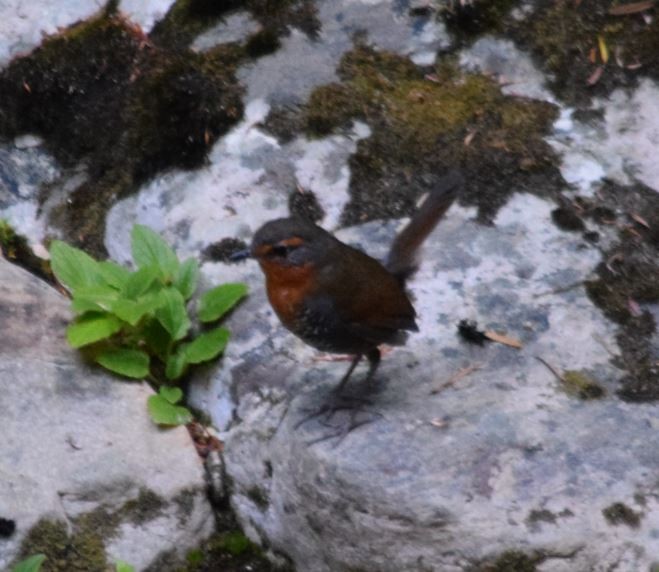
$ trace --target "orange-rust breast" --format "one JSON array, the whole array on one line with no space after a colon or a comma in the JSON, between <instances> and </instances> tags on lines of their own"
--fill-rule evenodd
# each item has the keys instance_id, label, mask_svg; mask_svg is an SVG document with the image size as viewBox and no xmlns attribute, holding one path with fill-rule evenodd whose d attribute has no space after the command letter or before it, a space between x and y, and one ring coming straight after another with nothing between
<instances>
[{"instance_id":1,"label":"orange-rust breast","mask_svg":"<svg viewBox=\"0 0 659 572\"><path fill-rule=\"evenodd\" d=\"M259 262L266 277L266 289L269 300L273 308L282 322L288 329L295 330L295 323L303 309L304 298L313 291L316 286L313 279L314 268L311 262L301 266L287 266L262 258Z\"/></svg>"}]
</instances>

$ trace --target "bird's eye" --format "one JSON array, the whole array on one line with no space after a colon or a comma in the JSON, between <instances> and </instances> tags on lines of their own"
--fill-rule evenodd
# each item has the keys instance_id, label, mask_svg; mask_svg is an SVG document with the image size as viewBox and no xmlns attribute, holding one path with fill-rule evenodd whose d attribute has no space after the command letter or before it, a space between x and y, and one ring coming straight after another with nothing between
<instances>
[{"instance_id":1,"label":"bird's eye","mask_svg":"<svg viewBox=\"0 0 659 572\"><path fill-rule=\"evenodd\" d=\"M294 251L303 244L302 240L296 237L292 237L280 241L276 243L272 243L269 248L267 255L271 257L282 258L286 258Z\"/></svg>"},{"instance_id":2,"label":"bird's eye","mask_svg":"<svg viewBox=\"0 0 659 572\"><path fill-rule=\"evenodd\" d=\"M270 251L273 256L280 257L285 257L290 250L290 247L288 247L284 245L274 245Z\"/></svg>"}]
</instances>

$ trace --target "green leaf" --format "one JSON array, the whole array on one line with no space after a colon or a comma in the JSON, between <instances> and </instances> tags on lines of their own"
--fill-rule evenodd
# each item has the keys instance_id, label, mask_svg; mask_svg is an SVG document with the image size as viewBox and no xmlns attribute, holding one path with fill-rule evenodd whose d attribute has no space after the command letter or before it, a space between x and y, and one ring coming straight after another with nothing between
<instances>
[{"instance_id":1,"label":"green leaf","mask_svg":"<svg viewBox=\"0 0 659 572\"><path fill-rule=\"evenodd\" d=\"M149 355L140 350L121 348L117 349L108 349L99 354L96 358L97 362L108 370L123 376L136 379L143 379L149 374Z\"/></svg>"},{"instance_id":2,"label":"green leaf","mask_svg":"<svg viewBox=\"0 0 659 572\"><path fill-rule=\"evenodd\" d=\"M141 268L151 266L157 267L160 271L160 276L165 280L170 280L177 274L179 263L177 256L168 244L156 233L147 227L142 225L137 224L133 227L132 234L132 249L133 259L136 265Z\"/></svg>"},{"instance_id":3,"label":"green leaf","mask_svg":"<svg viewBox=\"0 0 659 572\"><path fill-rule=\"evenodd\" d=\"M39 572L43 563L46 559L46 556L43 554L37 554L29 557L23 560L17 564L12 568L12 572Z\"/></svg>"},{"instance_id":4,"label":"green leaf","mask_svg":"<svg viewBox=\"0 0 659 572\"><path fill-rule=\"evenodd\" d=\"M116 316L134 326L147 314L152 312L156 309L160 302L157 296L153 295L148 295L140 298L136 301L124 298L115 301L111 306L111 310Z\"/></svg>"},{"instance_id":5,"label":"green leaf","mask_svg":"<svg viewBox=\"0 0 659 572\"><path fill-rule=\"evenodd\" d=\"M182 349L168 357L167 361L165 374L168 380L175 380L181 377L188 365L186 353Z\"/></svg>"},{"instance_id":6,"label":"green leaf","mask_svg":"<svg viewBox=\"0 0 659 572\"><path fill-rule=\"evenodd\" d=\"M174 280L174 285L182 295L186 301L193 295L196 290L199 272L199 266L196 260L192 258L189 258L181 264Z\"/></svg>"},{"instance_id":7,"label":"green leaf","mask_svg":"<svg viewBox=\"0 0 659 572\"><path fill-rule=\"evenodd\" d=\"M172 339L169 333L156 319L150 319L142 327L142 332L143 338L150 350L164 362L169 351L169 347Z\"/></svg>"},{"instance_id":8,"label":"green leaf","mask_svg":"<svg viewBox=\"0 0 659 572\"><path fill-rule=\"evenodd\" d=\"M131 274L122 289L122 294L127 298L135 300L149 290L160 275L160 272L158 268L154 266L150 266L141 268Z\"/></svg>"},{"instance_id":9,"label":"green leaf","mask_svg":"<svg viewBox=\"0 0 659 572\"><path fill-rule=\"evenodd\" d=\"M188 317L184 299L180 292L174 288L166 288L160 292L158 296L161 303L155 313L157 319L169 333L174 340L180 340L186 335L190 327L190 321Z\"/></svg>"},{"instance_id":10,"label":"green leaf","mask_svg":"<svg viewBox=\"0 0 659 572\"><path fill-rule=\"evenodd\" d=\"M230 335L229 331L223 327L222 327L203 333L194 340L184 346L187 362L191 364L198 364L213 359L223 351L229 339Z\"/></svg>"},{"instance_id":11,"label":"green leaf","mask_svg":"<svg viewBox=\"0 0 659 572\"><path fill-rule=\"evenodd\" d=\"M66 334L69 344L74 348L78 348L109 337L121 329L121 321L112 315L102 314L89 314L79 318L76 322L68 326Z\"/></svg>"},{"instance_id":12,"label":"green leaf","mask_svg":"<svg viewBox=\"0 0 659 572\"><path fill-rule=\"evenodd\" d=\"M190 412L186 407L174 405L165 399L161 394L149 396L147 404L149 413L153 421L158 424L171 426L184 424L188 423L192 420L192 416Z\"/></svg>"},{"instance_id":13,"label":"green leaf","mask_svg":"<svg viewBox=\"0 0 659 572\"><path fill-rule=\"evenodd\" d=\"M110 286L106 285L91 285L74 289L72 293L73 299L71 304L73 311L79 314L89 311L110 311L113 304L119 299L119 292Z\"/></svg>"},{"instance_id":14,"label":"green leaf","mask_svg":"<svg viewBox=\"0 0 659 572\"><path fill-rule=\"evenodd\" d=\"M133 566L121 560L117 560L115 563L115 572L134 572L135 570Z\"/></svg>"},{"instance_id":15,"label":"green leaf","mask_svg":"<svg viewBox=\"0 0 659 572\"><path fill-rule=\"evenodd\" d=\"M227 534L222 540L222 545L231 555L237 556L243 553L251 547L251 543L247 537L243 533L236 531Z\"/></svg>"},{"instance_id":16,"label":"green leaf","mask_svg":"<svg viewBox=\"0 0 659 572\"><path fill-rule=\"evenodd\" d=\"M128 269L112 261L108 260L106 261L102 261L98 263L100 273L105 282L112 287L119 289L123 288L131 273Z\"/></svg>"},{"instance_id":17,"label":"green leaf","mask_svg":"<svg viewBox=\"0 0 659 572\"><path fill-rule=\"evenodd\" d=\"M159 392L162 397L170 403L173 404L180 402L183 397L183 392L179 387L169 386L161 386Z\"/></svg>"},{"instance_id":18,"label":"green leaf","mask_svg":"<svg viewBox=\"0 0 659 572\"><path fill-rule=\"evenodd\" d=\"M216 320L220 318L242 299L247 293L247 285L240 283L229 283L224 284L204 293L200 300L198 311L198 316L201 321L208 322Z\"/></svg>"},{"instance_id":19,"label":"green leaf","mask_svg":"<svg viewBox=\"0 0 659 572\"><path fill-rule=\"evenodd\" d=\"M96 284L102 284L103 280L98 266L98 262L81 250L73 247L61 241L55 240L50 247L51 264L52 270L59 282L60 282L70 290Z\"/></svg>"}]
</instances>

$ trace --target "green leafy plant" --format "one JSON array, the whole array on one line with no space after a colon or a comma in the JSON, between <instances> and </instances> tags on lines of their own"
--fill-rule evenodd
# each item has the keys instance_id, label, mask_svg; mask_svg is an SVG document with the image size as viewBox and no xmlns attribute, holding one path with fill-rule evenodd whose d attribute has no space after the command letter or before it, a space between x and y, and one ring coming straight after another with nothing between
<instances>
[{"instance_id":1,"label":"green leafy plant","mask_svg":"<svg viewBox=\"0 0 659 572\"><path fill-rule=\"evenodd\" d=\"M115 563L115 572L135 572L135 570L133 566L123 561L119 560L118 559Z\"/></svg>"},{"instance_id":2,"label":"green leafy plant","mask_svg":"<svg viewBox=\"0 0 659 572\"><path fill-rule=\"evenodd\" d=\"M176 425L188 423L192 420L192 416L187 408L176 404L182 400L183 393L179 387L162 386L157 394L149 397L148 402L148 408L152 419L159 424L168 425Z\"/></svg>"},{"instance_id":3,"label":"green leafy plant","mask_svg":"<svg viewBox=\"0 0 659 572\"><path fill-rule=\"evenodd\" d=\"M17 564L12 568L12 572L39 572L43 563L46 559L46 556L43 554L37 554L29 557L23 560Z\"/></svg>"},{"instance_id":4,"label":"green leafy plant","mask_svg":"<svg viewBox=\"0 0 659 572\"><path fill-rule=\"evenodd\" d=\"M192 325L187 306L197 287L199 271L198 263L192 258L180 262L172 249L153 231L143 225L135 225L132 231L132 253L136 269L132 271L111 261L97 261L84 252L61 241L53 241L50 250L52 268L56 277L71 293L73 310L76 316L65 332L69 343L73 348L84 348L94 361L116 374L133 379L149 378L157 387L163 385L163 378L170 382L180 379L190 366L212 360L222 353L229 339L229 331L221 326L192 335ZM206 292L200 297L197 310L198 321L205 324L218 321L246 295L247 289L243 283L221 285ZM170 425L185 423L191 419L189 411L178 403L183 398L179 388L163 387L149 401L149 410L155 422Z\"/></svg>"}]
</instances>

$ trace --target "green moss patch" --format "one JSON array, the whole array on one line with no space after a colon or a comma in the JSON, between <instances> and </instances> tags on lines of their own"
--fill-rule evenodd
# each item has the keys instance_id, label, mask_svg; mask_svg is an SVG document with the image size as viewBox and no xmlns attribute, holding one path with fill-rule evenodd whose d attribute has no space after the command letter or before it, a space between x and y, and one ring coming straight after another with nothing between
<instances>
[{"instance_id":1,"label":"green moss patch","mask_svg":"<svg viewBox=\"0 0 659 572\"><path fill-rule=\"evenodd\" d=\"M141 525L154 519L161 515L167 504L164 500L152 491L143 487L136 498L125 503L122 508L119 514L122 520L128 520L137 525Z\"/></svg>"},{"instance_id":2,"label":"green moss patch","mask_svg":"<svg viewBox=\"0 0 659 572\"><path fill-rule=\"evenodd\" d=\"M72 534L69 534L65 523L46 520L41 520L29 531L23 542L18 561L32 554L42 553L46 556L46 560L42 567L42 572L106 572L109 564L106 558L104 542L100 530L74 527Z\"/></svg>"},{"instance_id":3,"label":"green moss patch","mask_svg":"<svg viewBox=\"0 0 659 572\"><path fill-rule=\"evenodd\" d=\"M647 20L642 13L615 15L610 12L626 3L622 1L602 2L598 0L584 0L577 2L566 0L542 0L532 14L514 29L515 36L536 55L545 69L553 74L551 85L558 95L571 104L586 103L591 95L605 95L617 87L633 85L639 75L655 77L659 76L659 20L655 9L646 10Z\"/></svg>"},{"instance_id":4,"label":"green moss patch","mask_svg":"<svg viewBox=\"0 0 659 572\"><path fill-rule=\"evenodd\" d=\"M569 394L584 400L601 398L605 396L606 392L604 388L588 374L582 371L571 370L567 370L562 373L561 384L565 392Z\"/></svg>"},{"instance_id":5,"label":"green moss patch","mask_svg":"<svg viewBox=\"0 0 659 572\"><path fill-rule=\"evenodd\" d=\"M483 75L462 73L451 61L440 64L429 75L413 64L408 58L358 45L343 57L338 69L341 82L320 87L313 92L304 111L305 129L310 136L322 136L347 126L353 118L368 122L373 134L358 143L357 151L351 158L350 201L342 215L342 223L347 225L374 219L406 215L411 213L420 194L433 187L438 177L451 167L460 167L467 182L462 202L478 206L480 221L489 223L513 191L522 190L545 194L556 188L561 180L555 165L554 154L543 139L556 116L556 110L551 104L523 98L505 96L493 80Z\"/></svg>"},{"instance_id":6,"label":"green moss patch","mask_svg":"<svg viewBox=\"0 0 659 572\"><path fill-rule=\"evenodd\" d=\"M130 522L138 526L158 517L162 512L166 505L164 500L148 489L141 489L137 498L128 501L116 511L103 506L70 520L68 524L64 522L42 519L30 529L23 540L17 562L31 554L44 553L47 558L42 568L42 572L107 572L110 568L105 551L105 541L113 536L122 522Z\"/></svg>"},{"instance_id":7,"label":"green moss patch","mask_svg":"<svg viewBox=\"0 0 659 572\"><path fill-rule=\"evenodd\" d=\"M514 550L510 550L503 553L492 562L484 564L477 568L477 572L536 572L536 564L542 559L540 558L533 558L523 552Z\"/></svg>"},{"instance_id":8,"label":"green moss patch","mask_svg":"<svg viewBox=\"0 0 659 572\"><path fill-rule=\"evenodd\" d=\"M51 284L55 284L55 280L50 265L49 261L40 258L34 254L25 237L16 233L11 225L6 221L0 218L0 256L38 276Z\"/></svg>"},{"instance_id":9,"label":"green moss patch","mask_svg":"<svg viewBox=\"0 0 659 572\"><path fill-rule=\"evenodd\" d=\"M162 559L150 567L146 572L160 572L164 570L173 570L177 572L243 572L247 570L254 572L292 572L293 568L289 566L279 566L268 560L261 549L253 543L238 529L234 529L216 533L199 547L188 552L184 563L172 566L174 555L163 555Z\"/></svg>"}]
</instances>

